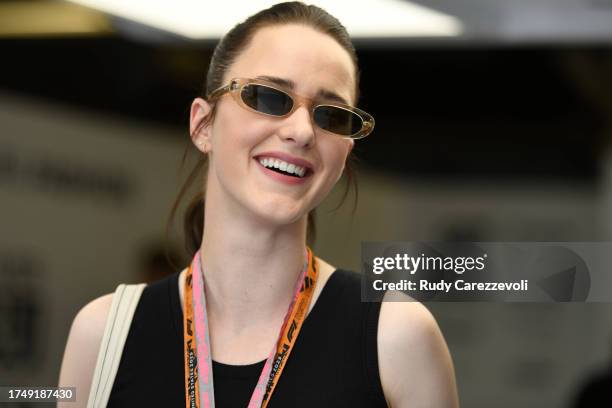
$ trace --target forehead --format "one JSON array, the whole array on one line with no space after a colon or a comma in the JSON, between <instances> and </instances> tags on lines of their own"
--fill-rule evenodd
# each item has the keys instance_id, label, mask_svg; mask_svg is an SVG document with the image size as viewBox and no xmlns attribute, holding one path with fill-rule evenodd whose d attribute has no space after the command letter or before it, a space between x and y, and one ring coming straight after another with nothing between
<instances>
[{"instance_id":1,"label":"forehead","mask_svg":"<svg viewBox=\"0 0 612 408\"><path fill-rule=\"evenodd\" d=\"M294 83L294 91L305 96L313 97L320 93L333 93L339 95L351 104L354 100L355 84L355 68L347 51L334 39L328 35L303 25L290 24L262 28L257 31L245 49L238 57L225 75L225 81L235 77L253 78L263 76L280 78Z\"/></svg>"}]
</instances>

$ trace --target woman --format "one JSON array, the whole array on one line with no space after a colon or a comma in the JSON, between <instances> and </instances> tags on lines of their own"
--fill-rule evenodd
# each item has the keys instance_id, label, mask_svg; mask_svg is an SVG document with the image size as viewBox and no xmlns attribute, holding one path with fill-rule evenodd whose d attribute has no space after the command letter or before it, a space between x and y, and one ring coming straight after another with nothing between
<instances>
[{"instance_id":1,"label":"woman","mask_svg":"<svg viewBox=\"0 0 612 408\"><path fill-rule=\"evenodd\" d=\"M306 244L310 214L339 180L356 139L367 135L373 129L373 118L354 107L358 93L358 71L356 54L344 27L334 18L319 8L295 2L280 4L256 14L230 31L215 49L207 77L205 97L194 99L189 117L192 142L207 161L204 187L203 216L191 229L203 227L190 269L146 287L136 310L108 406L190 406L192 401L204 405L215 403L220 407L268 406L275 407L458 407L452 363L445 342L431 314L418 302L361 303L359 275L335 267L312 255ZM71 328L60 376L60 385L77 387L78 404L85 404L106 319L113 294L96 299L80 311ZM191 372L196 364L199 376Z\"/></svg>"}]
</instances>

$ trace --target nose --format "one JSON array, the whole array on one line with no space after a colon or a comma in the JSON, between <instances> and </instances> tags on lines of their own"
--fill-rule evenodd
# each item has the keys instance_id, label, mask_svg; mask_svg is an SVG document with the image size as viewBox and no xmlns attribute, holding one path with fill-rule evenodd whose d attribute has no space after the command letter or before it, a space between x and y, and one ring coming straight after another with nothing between
<instances>
[{"instance_id":1,"label":"nose","mask_svg":"<svg viewBox=\"0 0 612 408\"><path fill-rule=\"evenodd\" d=\"M283 123L279 131L279 136L285 141L292 141L302 147L312 147L315 142L315 133L309 110L304 106L300 106L289 116L283 119Z\"/></svg>"}]
</instances>

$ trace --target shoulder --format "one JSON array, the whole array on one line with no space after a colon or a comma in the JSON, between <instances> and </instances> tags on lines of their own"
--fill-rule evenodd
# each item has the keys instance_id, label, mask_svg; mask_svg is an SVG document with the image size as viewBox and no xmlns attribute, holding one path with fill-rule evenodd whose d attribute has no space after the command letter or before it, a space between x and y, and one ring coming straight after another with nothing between
<instances>
[{"instance_id":1,"label":"shoulder","mask_svg":"<svg viewBox=\"0 0 612 408\"><path fill-rule=\"evenodd\" d=\"M75 317L72 323L67 343L67 350L69 352L68 346L83 346L88 348L99 347L113 299L112 293L100 297L91 301L80 310ZM85 349L78 348L79 353Z\"/></svg>"},{"instance_id":2,"label":"shoulder","mask_svg":"<svg viewBox=\"0 0 612 408\"><path fill-rule=\"evenodd\" d=\"M69 334L62 362L59 381L59 386L72 386L77 387L77 404L67 403L71 407L78 407L86 405L99 350L109 312L112 304L113 294L107 294L90 302L79 311L73 321ZM57 407L62 408L62 402Z\"/></svg>"},{"instance_id":3,"label":"shoulder","mask_svg":"<svg viewBox=\"0 0 612 408\"><path fill-rule=\"evenodd\" d=\"M378 352L380 377L386 399L393 408L406 407L433 406L445 408L459 407L453 365L447 345L433 316L424 305L411 299L402 293L395 294L388 291L381 306L378 330Z\"/></svg>"},{"instance_id":4,"label":"shoulder","mask_svg":"<svg viewBox=\"0 0 612 408\"><path fill-rule=\"evenodd\" d=\"M110 293L93 300L83 307L76 315L71 328L71 334L80 334L85 337L94 335L101 331L103 332L111 305L112 303L114 294ZM88 334L83 332L90 332Z\"/></svg>"}]
</instances>

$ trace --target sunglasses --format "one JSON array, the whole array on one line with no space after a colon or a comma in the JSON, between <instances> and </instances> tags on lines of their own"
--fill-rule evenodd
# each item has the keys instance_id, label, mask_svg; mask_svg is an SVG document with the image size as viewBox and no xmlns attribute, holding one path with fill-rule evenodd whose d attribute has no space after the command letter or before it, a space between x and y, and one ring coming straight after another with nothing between
<instances>
[{"instance_id":1,"label":"sunglasses","mask_svg":"<svg viewBox=\"0 0 612 408\"><path fill-rule=\"evenodd\" d=\"M357 108L340 103L324 103L316 104L311 100L281 89L277 85L264 80L259 80L240 78L231 79L229 84L211 92L208 98L211 101L229 92L240 105L248 110L266 115L280 118L289 116L300 106L306 103L310 106L310 113L312 121L318 128L342 137L354 139L361 139L371 133L374 127L374 118L367 113Z\"/></svg>"}]
</instances>

